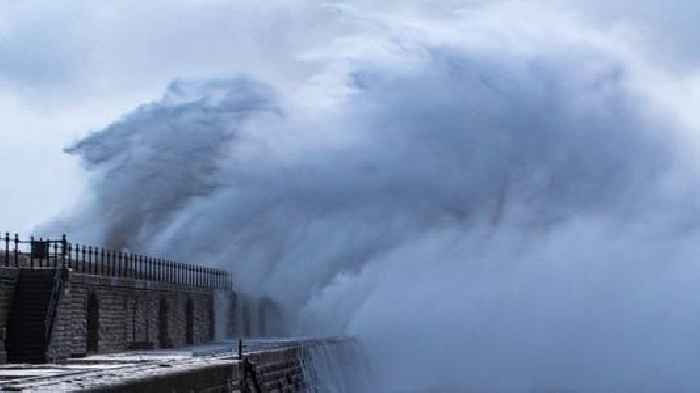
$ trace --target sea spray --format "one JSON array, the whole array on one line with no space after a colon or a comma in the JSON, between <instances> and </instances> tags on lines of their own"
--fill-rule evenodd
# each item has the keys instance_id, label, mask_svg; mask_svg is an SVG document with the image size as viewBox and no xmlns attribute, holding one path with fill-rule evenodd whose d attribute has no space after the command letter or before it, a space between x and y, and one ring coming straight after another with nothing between
<instances>
[{"instance_id":1,"label":"sea spray","mask_svg":"<svg viewBox=\"0 0 700 393\"><path fill-rule=\"evenodd\" d=\"M275 300L288 318L287 332L299 335L353 335L361 342L378 373L374 392L461 385L477 392L519 392L574 389L582 392L700 391L700 352L693 343L700 342L700 269L695 262L700 251L700 192L692 133L658 102L663 95L643 82L654 70L654 62L618 40L571 17L508 2L459 13L443 20L370 13L350 14L373 27L362 33L329 38L327 45L301 58L316 63L315 72L290 88L247 76L172 83L162 99L143 106L67 150L80 156L92 175L94 194L65 230L114 245L172 255L183 261L204 261L233 270L240 291ZM334 371L336 359L320 350L314 378L339 391L344 384Z\"/></svg>"},{"instance_id":2,"label":"sea spray","mask_svg":"<svg viewBox=\"0 0 700 393\"><path fill-rule=\"evenodd\" d=\"M349 393L372 392L371 373L367 357L358 341L352 338L343 337L334 339L312 340L304 343L300 355L300 362L302 366L306 388L309 393Z\"/></svg>"}]
</instances>

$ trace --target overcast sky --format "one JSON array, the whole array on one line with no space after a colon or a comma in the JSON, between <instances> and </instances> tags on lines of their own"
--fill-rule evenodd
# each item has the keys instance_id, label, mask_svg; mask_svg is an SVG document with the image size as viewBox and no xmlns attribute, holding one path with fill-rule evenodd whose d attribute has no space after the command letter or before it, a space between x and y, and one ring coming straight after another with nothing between
<instances>
[{"instance_id":1,"label":"overcast sky","mask_svg":"<svg viewBox=\"0 0 700 393\"><path fill-rule=\"evenodd\" d=\"M91 2L87 1L34 1L0 0L0 120L0 151L2 180L0 184L0 230L25 232L71 207L87 193L86 178L76 159L62 152L64 148L90 132L104 127L138 105L157 99L171 80L228 76L246 72L280 87L292 89L314 73L315 64L307 55L333 37L370 28L327 3L311 1L241 1L207 0ZM594 29L626 39L668 76L669 101L690 108L698 94L700 51L697 41L700 16L700 3L692 0L586 0L541 0L538 5L544 9L581 18ZM451 14L482 6L486 1L385 1L380 3L362 0L348 4L370 13L400 14L420 18L449 18ZM693 123L692 109L680 114Z\"/></svg>"}]
</instances>

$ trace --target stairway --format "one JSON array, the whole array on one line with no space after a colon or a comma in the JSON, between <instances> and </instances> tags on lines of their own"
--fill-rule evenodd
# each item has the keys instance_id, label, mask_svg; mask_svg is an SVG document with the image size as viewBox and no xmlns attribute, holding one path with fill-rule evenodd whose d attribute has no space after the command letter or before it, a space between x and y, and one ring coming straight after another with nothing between
<instances>
[{"instance_id":1,"label":"stairway","mask_svg":"<svg viewBox=\"0 0 700 393\"><path fill-rule=\"evenodd\" d=\"M46 320L54 283L54 271L50 269L21 269L16 289L9 327L7 345L7 355L9 363L45 363L48 345L46 335Z\"/></svg>"}]
</instances>

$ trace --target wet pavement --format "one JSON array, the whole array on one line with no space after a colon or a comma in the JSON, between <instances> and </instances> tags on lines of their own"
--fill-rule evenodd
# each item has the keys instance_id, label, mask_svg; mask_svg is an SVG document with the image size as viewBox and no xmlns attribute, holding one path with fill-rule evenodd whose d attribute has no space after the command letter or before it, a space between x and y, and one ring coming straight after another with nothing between
<instances>
[{"instance_id":1,"label":"wet pavement","mask_svg":"<svg viewBox=\"0 0 700 393\"><path fill-rule=\"evenodd\" d=\"M0 391L77 391L102 387L127 382L134 379L151 378L160 374L189 371L220 364L233 365L238 359L238 340L230 340L217 343L167 350L134 351L118 353L104 354L68 359L60 364L36 365L22 365L14 364L0 365ZM260 338L242 340L244 354L252 352L283 348L297 345L302 342L313 340L308 338Z\"/></svg>"}]
</instances>

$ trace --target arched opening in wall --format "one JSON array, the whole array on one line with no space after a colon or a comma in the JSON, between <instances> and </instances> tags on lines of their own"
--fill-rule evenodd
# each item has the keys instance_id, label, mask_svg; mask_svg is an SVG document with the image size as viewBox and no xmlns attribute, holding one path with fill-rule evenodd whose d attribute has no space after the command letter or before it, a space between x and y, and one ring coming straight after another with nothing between
<instances>
[{"instance_id":1,"label":"arched opening in wall","mask_svg":"<svg viewBox=\"0 0 700 393\"><path fill-rule=\"evenodd\" d=\"M186 314L185 312L186 318L186 344L190 345L194 345L194 307L192 299L188 298L186 305Z\"/></svg>"},{"instance_id":2,"label":"arched opening in wall","mask_svg":"<svg viewBox=\"0 0 700 393\"><path fill-rule=\"evenodd\" d=\"M269 297L260 298L258 311L259 315L258 319L259 321L258 325L260 330L259 334L269 337L276 336L280 336L284 335L284 321L282 312L278 304Z\"/></svg>"},{"instance_id":3,"label":"arched opening in wall","mask_svg":"<svg viewBox=\"0 0 700 393\"><path fill-rule=\"evenodd\" d=\"M260 336L268 336L267 327L267 303L264 299L259 302L259 306L257 310L258 314L258 325L259 329L258 334Z\"/></svg>"},{"instance_id":4,"label":"arched opening in wall","mask_svg":"<svg viewBox=\"0 0 700 393\"><path fill-rule=\"evenodd\" d=\"M245 301L242 305L241 314L242 312L242 335L245 337L250 337L252 328L250 306L249 302Z\"/></svg>"},{"instance_id":5,"label":"arched opening in wall","mask_svg":"<svg viewBox=\"0 0 700 393\"><path fill-rule=\"evenodd\" d=\"M161 348L171 348L172 346L169 333L169 308L167 300L162 296L160 300L159 313L159 343Z\"/></svg>"},{"instance_id":6,"label":"arched opening in wall","mask_svg":"<svg viewBox=\"0 0 700 393\"><path fill-rule=\"evenodd\" d=\"M132 336L131 340L132 342L136 342L137 332L137 307L138 305L137 300L134 300L132 305L131 328Z\"/></svg>"},{"instance_id":7,"label":"arched opening in wall","mask_svg":"<svg viewBox=\"0 0 700 393\"><path fill-rule=\"evenodd\" d=\"M238 297L235 293L231 292L228 296L228 308L226 318L225 337L233 337L240 334L240 322L237 317L238 307Z\"/></svg>"},{"instance_id":8,"label":"arched opening in wall","mask_svg":"<svg viewBox=\"0 0 700 393\"><path fill-rule=\"evenodd\" d=\"M216 336L216 329L215 306L215 300L212 294L209 298L209 316L208 320L209 324L209 340L211 341L215 340Z\"/></svg>"},{"instance_id":9,"label":"arched opening in wall","mask_svg":"<svg viewBox=\"0 0 700 393\"><path fill-rule=\"evenodd\" d=\"M87 303L86 322L87 331L86 332L86 351L89 353L97 353L99 350L99 301L96 294L94 292L89 295Z\"/></svg>"}]
</instances>

